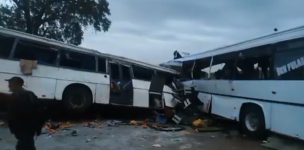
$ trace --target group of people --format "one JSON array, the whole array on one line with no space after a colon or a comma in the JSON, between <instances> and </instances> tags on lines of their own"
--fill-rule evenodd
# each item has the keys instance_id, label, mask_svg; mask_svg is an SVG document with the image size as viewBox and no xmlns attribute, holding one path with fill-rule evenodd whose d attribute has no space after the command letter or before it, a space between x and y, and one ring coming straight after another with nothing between
<instances>
[{"instance_id":1,"label":"group of people","mask_svg":"<svg viewBox=\"0 0 304 150\"><path fill-rule=\"evenodd\" d=\"M39 136L44 125L47 119L46 116L46 109L43 104L39 101L36 95L31 91L26 90L23 88L24 82L22 78L18 77L13 77L5 81L8 81L8 89L12 92L9 99L8 103L7 118L9 128L11 133L15 135L16 139L18 140L16 146L16 150L36 150L34 140L35 136Z\"/></svg>"}]
</instances>

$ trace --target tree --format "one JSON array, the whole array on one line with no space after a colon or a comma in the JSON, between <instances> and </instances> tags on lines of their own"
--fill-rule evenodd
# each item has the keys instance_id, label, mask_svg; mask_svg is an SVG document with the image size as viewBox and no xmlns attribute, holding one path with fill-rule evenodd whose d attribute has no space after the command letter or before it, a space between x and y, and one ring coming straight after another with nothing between
<instances>
[{"instance_id":1,"label":"tree","mask_svg":"<svg viewBox=\"0 0 304 150\"><path fill-rule=\"evenodd\" d=\"M11 3L7 4L0 4L0 26L29 33L77 45L80 45L83 39L83 30L87 29L88 26L93 26L94 30L99 32L103 31L106 32L110 28L111 22L108 18L110 14L109 4L107 0L10 0Z\"/></svg>"}]
</instances>

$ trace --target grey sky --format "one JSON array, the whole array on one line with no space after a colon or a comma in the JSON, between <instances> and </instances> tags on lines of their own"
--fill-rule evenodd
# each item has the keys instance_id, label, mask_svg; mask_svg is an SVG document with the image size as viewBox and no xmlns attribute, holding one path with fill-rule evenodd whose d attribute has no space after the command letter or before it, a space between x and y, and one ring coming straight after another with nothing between
<instances>
[{"instance_id":1,"label":"grey sky","mask_svg":"<svg viewBox=\"0 0 304 150\"><path fill-rule=\"evenodd\" d=\"M105 33L95 33L91 30L86 31L82 46L98 50L102 52L120 55L127 57L156 64L167 61L173 58L173 51L176 50L188 52L192 54L231 44L272 33L274 28L282 30L304 25L304 9L300 8L304 6L304 0L109 0L112 16L110 17L113 23L109 31Z\"/></svg>"},{"instance_id":2,"label":"grey sky","mask_svg":"<svg viewBox=\"0 0 304 150\"><path fill-rule=\"evenodd\" d=\"M300 8L304 6L304 0L206 0L118 0L109 0L112 13L111 17L113 24L108 33L100 33L96 34L89 31L85 34L83 46L93 48L100 51L124 56L156 64L172 59L174 50L184 51L192 54L231 44L253 38L272 33L274 28L281 30L292 28L297 26L304 25L304 9Z\"/></svg>"}]
</instances>

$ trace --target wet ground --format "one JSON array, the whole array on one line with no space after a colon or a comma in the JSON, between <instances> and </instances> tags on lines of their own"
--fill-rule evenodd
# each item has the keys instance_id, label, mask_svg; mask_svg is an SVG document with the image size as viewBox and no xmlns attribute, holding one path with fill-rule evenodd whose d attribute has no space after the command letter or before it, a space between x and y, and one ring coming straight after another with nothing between
<instances>
[{"instance_id":1,"label":"wet ground","mask_svg":"<svg viewBox=\"0 0 304 150\"><path fill-rule=\"evenodd\" d=\"M95 150L150 150L154 149L165 150L181 150L185 149L194 150L245 150L267 150L259 145L260 143L237 137L233 137L229 138L224 134L220 132L208 133L198 133L191 129L190 128L183 131L175 132L168 132L158 131L148 128L143 128L139 126L121 125L113 127L108 127L106 122L102 122L102 127L91 128L83 127L82 124L73 124L73 127L70 127L70 130L63 130L52 135L44 134L38 137L36 141L36 147L40 150L57 150L61 149L68 150L82 150L86 149ZM10 134L8 129L3 125L0 129L0 139L1 150L13 150L16 142L14 136ZM77 136L70 135L75 129L77 132Z\"/></svg>"}]
</instances>

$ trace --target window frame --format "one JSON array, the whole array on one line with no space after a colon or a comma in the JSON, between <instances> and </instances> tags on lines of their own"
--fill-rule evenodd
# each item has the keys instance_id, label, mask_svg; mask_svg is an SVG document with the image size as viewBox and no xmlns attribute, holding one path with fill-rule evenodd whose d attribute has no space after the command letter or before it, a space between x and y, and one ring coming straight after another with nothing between
<instances>
[{"instance_id":1,"label":"window frame","mask_svg":"<svg viewBox=\"0 0 304 150\"><path fill-rule=\"evenodd\" d=\"M97 71L98 62L96 60L96 55L88 53L85 53L78 51L67 49L60 49L59 52L59 56L60 54L59 59L57 65L57 67L62 68L74 70L79 71L92 72L97 73L101 73ZM94 57L95 64L95 68L94 71L92 70L81 69L68 67L59 65L61 60L62 55L62 51L68 51L74 53L76 53L82 55L86 55Z\"/></svg>"},{"instance_id":2,"label":"window frame","mask_svg":"<svg viewBox=\"0 0 304 150\"><path fill-rule=\"evenodd\" d=\"M110 72L109 73L109 68L108 63L109 65L108 58L107 57L97 56L96 57L97 60L95 61L97 62L96 66L96 70L98 73L109 74ZM99 71L99 62L100 58L104 59L105 61L105 72L103 72Z\"/></svg>"},{"instance_id":3,"label":"window frame","mask_svg":"<svg viewBox=\"0 0 304 150\"><path fill-rule=\"evenodd\" d=\"M303 79L293 78L294 79L288 78L279 78L279 76L277 74L276 67L276 63L278 59L279 61L277 54L284 53L291 53L297 51L301 51L301 49L302 49L303 53L304 54L304 46L301 48L301 47L283 50L279 50L275 51L274 55L273 68L272 70L273 74L275 80L304 80L304 66L301 66L301 67L303 70ZM300 59L301 57L297 58ZM304 57L304 56L303 54L303 56L302 57Z\"/></svg>"},{"instance_id":4,"label":"window frame","mask_svg":"<svg viewBox=\"0 0 304 150\"><path fill-rule=\"evenodd\" d=\"M110 61L108 61L108 73L109 73L111 80L113 78L112 71L112 70L111 64L115 64L118 66L118 70L119 76L118 74L119 78L120 81L121 77L121 75L120 71L121 73L120 64L118 62Z\"/></svg>"},{"instance_id":5,"label":"window frame","mask_svg":"<svg viewBox=\"0 0 304 150\"><path fill-rule=\"evenodd\" d=\"M53 51L57 53L55 61L54 60L53 64L40 64L40 63L37 65L49 66L53 67L57 67L57 63L59 58L58 58L60 51L58 48L51 46L53 45L43 43L41 44L34 41L29 40L25 39L21 39L19 38L15 40L14 47L12 48L14 48L11 52L10 56L10 60L16 61L20 61L20 59L14 58L14 56L16 53L17 48L18 44L25 42L26 44L31 45L37 44L45 46L46 45L51 47L55 49L50 49L48 50ZM45 49L47 49L46 47Z\"/></svg>"},{"instance_id":6,"label":"window frame","mask_svg":"<svg viewBox=\"0 0 304 150\"><path fill-rule=\"evenodd\" d=\"M121 77L123 80L123 71L122 67L125 66L123 67L128 67L128 72L129 70L128 74L129 72L130 80L134 79L133 78L133 74L132 71L131 66L127 65L119 64L119 66L121 73Z\"/></svg>"},{"instance_id":7,"label":"window frame","mask_svg":"<svg viewBox=\"0 0 304 150\"><path fill-rule=\"evenodd\" d=\"M18 37L13 36L8 34L2 33L0 33L0 37L1 36L9 38L13 38L14 40L12 44L12 46L10 50L9 49L9 53L7 57L1 57L0 55L0 59L5 59L10 60L11 58L11 56L15 48L16 42L17 40L18 42Z\"/></svg>"},{"instance_id":8,"label":"window frame","mask_svg":"<svg viewBox=\"0 0 304 150\"><path fill-rule=\"evenodd\" d=\"M133 69L131 70L133 75L132 78L133 79L145 81L151 81L153 77L153 75L157 74L156 73L156 70L151 68L146 67L136 64L132 64L130 67ZM151 74L151 79L147 80L149 79L139 79L135 77L134 68L134 66L137 67L145 69L150 70L154 73Z\"/></svg>"}]
</instances>

